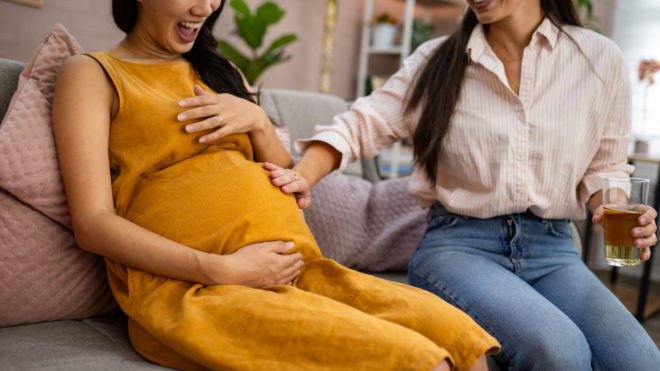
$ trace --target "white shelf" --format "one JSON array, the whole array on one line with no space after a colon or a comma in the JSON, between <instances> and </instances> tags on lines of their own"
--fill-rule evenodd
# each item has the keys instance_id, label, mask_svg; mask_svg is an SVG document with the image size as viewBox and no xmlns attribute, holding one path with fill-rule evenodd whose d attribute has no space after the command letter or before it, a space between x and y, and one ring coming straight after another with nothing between
<instances>
[{"instance_id":1,"label":"white shelf","mask_svg":"<svg viewBox=\"0 0 660 371\"><path fill-rule=\"evenodd\" d=\"M396 55L400 55L403 51L403 50L402 46L396 46L389 48L376 48L372 46L368 49L368 54L378 55L389 54Z\"/></svg>"}]
</instances>

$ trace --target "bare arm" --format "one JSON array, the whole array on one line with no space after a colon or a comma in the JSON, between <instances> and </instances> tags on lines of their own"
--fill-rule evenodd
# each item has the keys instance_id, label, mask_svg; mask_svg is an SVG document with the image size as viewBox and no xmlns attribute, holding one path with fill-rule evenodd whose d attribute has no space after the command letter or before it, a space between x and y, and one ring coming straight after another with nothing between
<instances>
[{"instance_id":1,"label":"bare arm","mask_svg":"<svg viewBox=\"0 0 660 371\"><path fill-rule=\"evenodd\" d=\"M209 285L228 283L237 283L258 286L263 284L242 269L247 258L239 253L223 256L201 252L162 237L116 215L114 211L108 153L109 128L116 94L112 84L101 67L91 58L84 56L75 56L65 61L58 74L53 110L53 124L60 164L77 242L85 250L105 256L120 263L156 274L186 281ZM285 243L270 244L268 248L273 254L268 258L295 260L296 255L282 256L278 254L290 249ZM259 268L256 263L246 263L254 265L247 270ZM264 279L271 281L267 274L262 274Z\"/></svg>"}]
</instances>

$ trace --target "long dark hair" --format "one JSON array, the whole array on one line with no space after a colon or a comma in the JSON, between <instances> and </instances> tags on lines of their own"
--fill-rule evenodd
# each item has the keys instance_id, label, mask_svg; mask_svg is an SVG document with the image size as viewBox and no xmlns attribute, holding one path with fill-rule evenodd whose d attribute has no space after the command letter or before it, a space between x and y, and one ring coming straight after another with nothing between
<instances>
[{"instance_id":1,"label":"long dark hair","mask_svg":"<svg viewBox=\"0 0 660 371\"><path fill-rule=\"evenodd\" d=\"M226 0L223 0L220 6L206 20L200 29L192 49L183 55L191 64L195 72L201 80L218 94L227 93L254 102L253 95L246 88L240 73L226 58L219 54L216 48L217 42L212 33L213 28L223 9ZM132 29L138 17L138 2L134 0L112 0L112 11L114 20L119 29L128 34Z\"/></svg>"},{"instance_id":2,"label":"long dark hair","mask_svg":"<svg viewBox=\"0 0 660 371\"><path fill-rule=\"evenodd\" d=\"M466 51L467 45L472 32L479 22L474 12L469 7L459 29L437 48L426 66L418 77L413 90L409 94L404 115L412 113L418 106L423 105L423 112L413 137L415 164L423 168L429 180L435 185L437 181L437 168L443 140L449 130L452 117L459 99L461 92L468 59ZM547 18L563 33L577 45L574 39L563 30L562 26L566 25L582 27L581 23L573 4L573 0L541 0L541 7Z\"/></svg>"}]
</instances>

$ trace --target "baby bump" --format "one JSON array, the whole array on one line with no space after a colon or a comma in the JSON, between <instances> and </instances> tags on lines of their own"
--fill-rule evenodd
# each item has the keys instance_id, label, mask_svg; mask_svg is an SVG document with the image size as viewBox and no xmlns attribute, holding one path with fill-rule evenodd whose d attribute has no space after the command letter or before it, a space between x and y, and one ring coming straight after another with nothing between
<instances>
[{"instance_id":1,"label":"baby bump","mask_svg":"<svg viewBox=\"0 0 660 371\"><path fill-rule=\"evenodd\" d=\"M271 184L268 174L261 164L247 160L239 153L232 150L199 155L155 172L141 175L132 182L122 182L121 175L113 185L117 214L153 232L189 247L210 253L229 254L244 246L255 243L280 240L294 242L296 250L309 257L321 255L292 194L288 196Z\"/></svg>"}]
</instances>

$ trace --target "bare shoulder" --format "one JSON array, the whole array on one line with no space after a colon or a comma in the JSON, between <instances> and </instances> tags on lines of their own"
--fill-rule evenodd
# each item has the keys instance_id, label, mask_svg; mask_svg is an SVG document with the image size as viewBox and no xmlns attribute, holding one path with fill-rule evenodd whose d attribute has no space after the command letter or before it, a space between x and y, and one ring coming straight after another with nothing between
<instances>
[{"instance_id":1,"label":"bare shoulder","mask_svg":"<svg viewBox=\"0 0 660 371\"><path fill-rule=\"evenodd\" d=\"M76 55L68 58L63 62L59 69L57 78L59 86L60 81L67 84L82 85L88 86L90 88L113 87L103 67L95 60L93 58L86 55Z\"/></svg>"}]
</instances>

